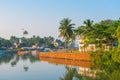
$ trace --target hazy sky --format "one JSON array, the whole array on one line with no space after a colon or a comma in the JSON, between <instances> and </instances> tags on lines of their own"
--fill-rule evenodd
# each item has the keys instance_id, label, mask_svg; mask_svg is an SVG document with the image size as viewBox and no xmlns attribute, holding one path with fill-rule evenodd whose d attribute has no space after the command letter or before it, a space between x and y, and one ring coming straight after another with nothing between
<instances>
[{"instance_id":1,"label":"hazy sky","mask_svg":"<svg viewBox=\"0 0 120 80\"><path fill-rule=\"evenodd\" d=\"M22 35L22 30L23 28L29 32L29 34L28 36L30 37L34 35L39 35L40 37L47 36L52 36L56 38L57 38L59 33L58 30L59 26L59 22L64 18L68 18L72 19L72 23L73 23L77 24L74 26L76 27L82 24L84 20L89 19L94 20L94 22L98 22L102 20L109 19L117 20L120 16L120 0L0 0L0 37L7 38L8 38L13 35L16 36L21 37Z\"/></svg>"}]
</instances>

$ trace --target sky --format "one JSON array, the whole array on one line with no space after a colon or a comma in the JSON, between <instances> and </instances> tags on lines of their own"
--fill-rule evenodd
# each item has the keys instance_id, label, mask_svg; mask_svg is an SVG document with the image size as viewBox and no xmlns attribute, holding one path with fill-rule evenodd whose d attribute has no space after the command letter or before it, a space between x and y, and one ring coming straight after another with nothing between
<instances>
[{"instance_id":1,"label":"sky","mask_svg":"<svg viewBox=\"0 0 120 80\"><path fill-rule=\"evenodd\" d=\"M47 36L52 36L58 39L60 22L63 18L68 18L72 20L72 23L76 24L75 27L77 27L83 24L83 21L87 20L85 19L90 19L94 21L95 22L100 22L101 20L110 19L115 20L119 19L120 15L120 0L0 0L0 37L7 39L9 39L11 35L12 36L22 37L23 35L22 36L23 29L28 31L28 37L32 37L34 35L42 37Z\"/></svg>"}]
</instances>

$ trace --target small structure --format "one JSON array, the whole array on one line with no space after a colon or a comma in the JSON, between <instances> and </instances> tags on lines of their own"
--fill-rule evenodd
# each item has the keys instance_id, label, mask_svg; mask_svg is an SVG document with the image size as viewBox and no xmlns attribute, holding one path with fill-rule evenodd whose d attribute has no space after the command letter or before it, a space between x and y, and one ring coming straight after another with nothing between
<instances>
[{"instance_id":1,"label":"small structure","mask_svg":"<svg viewBox=\"0 0 120 80\"><path fill-rule=\"evenodd\" d=\"M79 43L79 51L83 53L92 51L96 51L96 49L95 44L90 44L87 46L85 46L85 40L84 40L80 38L78 41Z\"/></svg>"},{"instance_id":2,"label":"small structure","mask_svg":"<svg viewBox=\"0 0 120 80\"><path fill-rule=\"evenodd\" d=\"M79 44L79 51L83 53L84 52L89 52L93 51L93 52L97 50L99 48L96 48L95 44L90 44L87 46L85 46L85 41L82 39L80 39L78 40ZM103 44L102 47L102 49L108 51L110 46L106 45L108 44Z\"/></svg>"},{"instance_id":3,"label":"small structure","mask_svg":"<svg viewBox=\"0 0 120 80\"><path fill-rule=\"evenodd\" d=\"M82 39L80 39L78 40L79 44L79 51L81 52L85 52L96 51L95 44L89 44L86 48L85 45L85 41Z\"/></svg>"},{"instance_id":4,"label":"small structure","mask_svg":"<svg viewBox=\"0 0 120 80\"><path fill-rule=\"evenodd\" d=\"M85 43L84 40L80 39L78 40L79 44L79 50L80 52L84 52L85 51L84 44Z\"/></svg>"}]
</instances>

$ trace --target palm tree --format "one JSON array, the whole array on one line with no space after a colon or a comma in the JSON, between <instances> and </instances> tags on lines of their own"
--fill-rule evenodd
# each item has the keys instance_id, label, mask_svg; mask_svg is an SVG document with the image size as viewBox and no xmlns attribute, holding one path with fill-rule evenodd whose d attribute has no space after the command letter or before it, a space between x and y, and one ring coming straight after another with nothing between
<instances>
[{"instance_id":1,"label":"palm tree","mask_svg":"<svg viewBox=\"0 0 120 80\"><path fill-rule=\"evenodd\" d=\"M75 29L75 34L79 37L84 36L85 38L85 34L87 37L87 34L91 31L95 29L93 26L93 21L89 19L86 20L82 23L86 24L83 26L83 25L78 27L78 28Z\"/></svg>"},{"instance_id":2,"label":"palm tree","mask_svg":"<svg viewBox=\"0 0 120 80\"><path fill-rule=\"evenodd\" d=\"M89 29L89 31L93 29L92 24L93 26L93 21L89 19L88 19L84 21L85 26L88 31Z\"/></svg>"},{"instance_id":3,"label":"palm tree","mask_svg":"<svg viewBox=\"0 0 120 80\"><path fill-rule=\"evenodd\" d=\"M27 44L28 43L28 39L25 37L28 35L28 31L23 29L21 30L23 30L22 35L23 33L23 37L18 41L21 43ZM26 46L25 44L24 46Z\"/></svg>"},{"instance_id":4,"label":"palm tree","mask_svg":"<svg viewBox=\"0 0 120 80\"><path fill-rule=\"evenodd\" d=\"M74 32L73 29L74 27L72 26L76 24L71 23L71 19L67 18L63 18L65 19L61 20L60 24L59 31L60 32L59 37L63 37L64 40L65 38L65 42L66 44L70 42L70 40L76 39L72 36L74 36ZM65 46L66 46L66 45L65 44Z\"/></svg>"},{"instance_id":5,"label":"palm tree","mask_svg":"<svg viewBox=\"0 0 120 80\"><path fill-rule=\"evenodd\" d=\"M78 38L78 39L82 37L85 30L85 26L80 26L78 27L74 30L76 38L77 36Z\"/></svg>"}]
</instances>

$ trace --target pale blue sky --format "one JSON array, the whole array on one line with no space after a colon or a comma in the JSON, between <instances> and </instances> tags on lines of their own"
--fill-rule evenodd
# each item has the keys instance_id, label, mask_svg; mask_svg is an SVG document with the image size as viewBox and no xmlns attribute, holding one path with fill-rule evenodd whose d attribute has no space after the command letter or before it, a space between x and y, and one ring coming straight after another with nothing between
<instances>
[{"instance_id":1,"label":"pale blue sky","mask_svg":"<svg viewBox=\"0 0 120 80\"><path fill-rule=\"evenodd\" d=\"M39 35L40 37L47 36L52 36L56 38L57 38L59 33L58 30L59 26L59 22L64 18L70 17L68 18L72 19L72 22L76 24L75 27L76 27L82 24L84 20L89 19L94 20L94 22L98 22L102 20L109 19L117 20L120 16L120 0L0 0L0 37L7 38L8 38L12 35L20 37L22 36L22 28L28 30L29 34L28 36L30 37L34 35Z\"/></svg>"}]
</instances>

